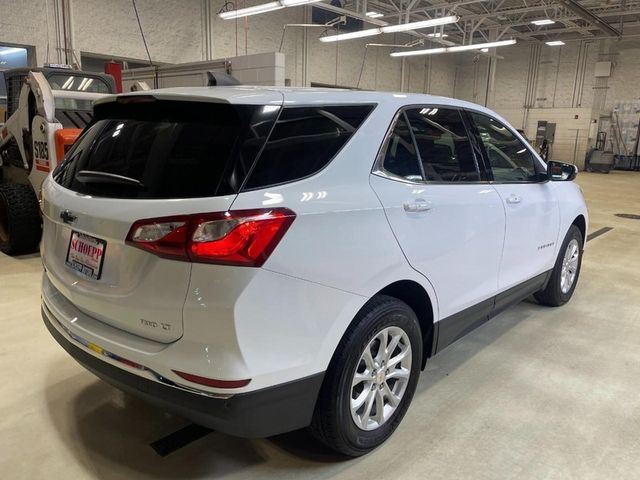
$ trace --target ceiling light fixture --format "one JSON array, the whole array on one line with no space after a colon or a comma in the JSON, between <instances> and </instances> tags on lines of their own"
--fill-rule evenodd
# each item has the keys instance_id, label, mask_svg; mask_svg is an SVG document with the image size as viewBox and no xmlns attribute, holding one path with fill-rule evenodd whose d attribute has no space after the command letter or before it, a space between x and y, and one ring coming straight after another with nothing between
<instances>
[{"instance_id":1,"label":"ceiling light fixture","mask_svg":"<svg viewBox=\"0 0 640 480\"><path fill-rule=\"evenodd\" d=\"M378 35L381 33L379 28L375 28L371 29L363 30L322 37L320 39L321 42L332 42L339 41L348 40L365 37Z\"/></svg>"},{"instance_id":2,"label":"ceiling light fixture","mask_svg":"<svg viewBox=\"0 0 640 480\"><path fill-rule=\"evenodd\" d=\"M439 48L434 48L421 50L417 50L401 52L394 52L390 53L390 56L395 57L411 56L422 55L434 54L445 53L448 49L445 47L437 47Z\"/></svg>"},{"instance_id":3,"label":"ceiling light fixture","mask_svg":"<svg viewBox=\"0 0 640 480\"><path fill-rule=\"evenodd\" d=\"M459 17L454 15L453 15L427 20L394 25L389 25L381 27L382 33L394 33L408 31L436 26L458 23Z\"/></svg>"},{"instance_id":4,"label":"ceiling light fixture","mask_svg":"<svg viewBox=\"0 0 640 480\"><path fill-rule=\"evenodd\" d=\"M479 50L482 51L480 52L486 53L490 50L487 48L483 48Z\"/></svg>"},{"instance_id":5,"label":"ceiling light fixture","mask_svg":"<svg viewBox=\"0 0 640 480\"><path fill-rule=\"evenodd\" d=\"M431 33L427 34L427 37L436 38L444 38L449 36L447 35L449 34L436 32L437 33Z\"/></svg>"},{"instance_id":6,"label":"ceiling light fixture","mask_svg":"<svg viewBox=\"0 0 640 480\"><path fill-rule=\"evenodd\" d=\"M260 14L277 10L287 7L293 7L317 2L321 0L281 0L234 10L230 10L218 13L219 17L226 20L239 18L254 15Z\"/></svg>"},{"instance_id":7,"label":"ceiling light fixture","mask_svg":"<svg viewBox=\"0 0 640 480\"><path fill-rule=\"evenodd\" d=\"M552 46L560 46L565 45L565 42L564 42L560 40L555 40L557 41L549 41L545 42L547 45Z\"/></svg>"},{"instance_id":8,"label":"ceiling light fixture","mask_svg":"<svg viewBox=\"0 0 640 480\"><path fill-rule=\"evenodd\" d=\"M546 25L550 25L555 23L555 21L550 19L544 19L540 20L536 20L529 22L531 23L540 26Z\"/></svg>"},{"instance_id":9,"label":"ceiling light fixture","mask_svg":"<svg viewBox=\"0 0 640 480\"><path fill-rule=\"evenodd\" d=\"M460 19L456 16L447 16L428 20L395 25L388 25L376 28L334 35L325 36L320 38L320 41L325 42L332 42L353 39L382 34L383 33L393 33L409 31L419 29L448 24L455 23Z\"/></svg>"},{"instance_id":10,"label":"ceiling light fixture","mask_svg":"<svg viewBox=\"0 0 640 480\"><path fill-rule=\"evenodd\" d=\"M366 16L372 18L379 18L384 16L384 14L379 12L373 11L369 11L371 12L366 12Z\"/></svg>"},{"instance_id":11,"label":"ceiling light fixture","mask_svg":"<svg viewBox=\"0 0 640 480\"><path fill-rule=\"evenodd\" d=\"M308 4L311 3L315 3L321 0L280 0L280 3L286 7L290 7Z\"/></svg>"},{"instance_id":12,"label":"ceiling light fixture","mask_svg":"<svg viewBox=\"0 0 640 480\"><path fill-rule=\"evenodd\" d=\"M491 48L503 46L507 46L512 45L516 43L516 39L511 39L509 40L491 42L479 44L475 44L463 45L448 47L446 51L452 52L456 52L474 50L485 48Z\"/></svg>"},{"instance_id":13,"label":"ceiling light fixture","mask_svg":"<svg viewBox=\"0 0 640 480\"><path fill-rule=\"evenodd\" d=\"M422 55L436 54L450 52L456 52L472 50L480 50L485 48L489 48L512 45L517 44L515 39L484 43L446 47L418 50L395 52L389 53L393 57L398 57Z\"/></svg>"}]
</instances>

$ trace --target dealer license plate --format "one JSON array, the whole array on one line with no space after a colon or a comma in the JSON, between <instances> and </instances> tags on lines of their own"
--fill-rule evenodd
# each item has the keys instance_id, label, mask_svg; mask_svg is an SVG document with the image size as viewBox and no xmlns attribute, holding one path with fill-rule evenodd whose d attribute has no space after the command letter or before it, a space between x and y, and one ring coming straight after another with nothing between
<instances>
[{"instance_id":1,"label":"dealer license plate","mask_svg":"<svg viewBox=\"0 0 640 480\"><path fill-rule=\"evenodd\" d=\"M67 266L95 280L99 280L101 275L106 247L106 241L84 234L78 232L72 231L65 263Z\"/></svg>"}]
</instances>

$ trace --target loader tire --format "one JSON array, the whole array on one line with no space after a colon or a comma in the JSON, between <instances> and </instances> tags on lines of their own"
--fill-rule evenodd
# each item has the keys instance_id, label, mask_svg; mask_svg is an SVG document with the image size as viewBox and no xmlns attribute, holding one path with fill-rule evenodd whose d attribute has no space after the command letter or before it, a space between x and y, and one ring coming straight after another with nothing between
<instances>
[{"instance_id":1,"label":"loader tire","mask_svg":"<svg viewBox=\"0 0 640 480\"><path fill-rule=\"evenodd\" d=\"M0 251L8 255L14 255L32 253L38 249L42 230L42 222L37 198L34 191L29 185L8 183L9 184L0 184Z\"/></svg>"},{"instance_id":2,"label":"loader tire","mask_svg":"<svg viewBox=\"0 0 640 480\"><path fill-rule=\"evenodd\" d=\"M8 144L6 144L1 153L3 163L14 166L18 168L24 169L24 163L22 159L22 155L17 144L15 140L11 140Z\"/></svg>"}]
</instances>

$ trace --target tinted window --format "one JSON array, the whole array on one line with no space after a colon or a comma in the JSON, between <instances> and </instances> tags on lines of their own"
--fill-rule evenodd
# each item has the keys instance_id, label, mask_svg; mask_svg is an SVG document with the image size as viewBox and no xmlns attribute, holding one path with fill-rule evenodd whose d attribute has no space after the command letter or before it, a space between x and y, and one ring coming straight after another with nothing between
<instances>
[{"instance_id":1,"label":"tinted window","mask_svg":"<svg viewBox=\"0 0 640 480\"><path fill-rule=\"evenodd\" d=\"M374 107L367 105L347 106L290 107L283 110L246 184L246 189L254 189L297 180L314 174L328 164L345 143L349 140Z\"/></svg>"},{"instance_id":2,"label":"tinted window","mask_svg":"<svg viewBox=\"0 0 640 480\"><path fill-rule=\"evenodd\" d=\"M114 102L95 106L96 121L83 134L69 152L65 160L53 175L58 183L77 192L99 196L127 198L192 198L231 194L237 192L272 126L278 110L261 106L245 106L152 100L148 102L121 105Z\"/></svg>"},{"instance_id":3,"label":"tinted window","mask_svg":"<svg viewBox=\"0 0 640 480\"><path fill-rule=\"evenodd\" d=\"M475 123L493 173L494 180L500 182L510 182L537 181L537 177L534 156L518 138L503 124L488 116L476 113L470 113Z\"/></svg>"},{"instance_id":4,"label":"tinted window","mask_svg":"<svg viewBox=\"0 0 640 480\"><path fill-rule=\"evenodd\" d=\"M67 73L58 73L47 76L47 80L53 90L58 90L79 91L97 93L114 93L106 82L96 77L92 77L66 74Z\"/></svg>"},{"instance_id":5,"label":"tinted window","mask_svg":"<svg viewBox=\"0 0 640 480\"><path fill-rule=\"evenodd\" d=\"M387 144L383 165L384 169L388 172L412 181L419 181L423 180L418 158L413 140L403 112L398 118Z\"/></svg>"},{"instance_id":6,"label":"tinted window","mask_svg":"<svg viewBox=\"0 0 640 480\"><path fill-rule=\"evenodd\" d=\"M479 181L479 175L471 145L461 114L458 110L438 107L426 107L407 110L406 112L417 146L425 176L427 181L448 182L458 182Z\"/></svg>"}]
</instances>

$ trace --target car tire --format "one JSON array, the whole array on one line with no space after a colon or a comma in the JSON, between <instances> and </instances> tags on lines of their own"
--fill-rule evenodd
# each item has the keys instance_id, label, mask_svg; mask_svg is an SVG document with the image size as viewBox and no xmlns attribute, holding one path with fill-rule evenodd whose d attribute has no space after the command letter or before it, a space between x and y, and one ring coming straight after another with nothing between
<instances>
[{"instance_id":1,"label":"car tire","mask_svg":"<svg viewBox=\"0 0 640 480\"><path fill-rule=\"evenodd\" d=\"M365 454L383 443L395 430L406 413L416 388L422 360L422 336L418 320L412 309L405 303L393 297L379 295L370 300L360 311L344 335L330 363L317 402L310 430L313 435L327 446L344 455L355 457ZM388 345L386 349L380 349L383 341Z\"/></svg>"},{"instance_id":2,"label":"car tire","mask_svg":"<svg viewBox=\"0 0 640 480\"><path fill-rule=\"evenodd\" d=\"M39 208L39 203L33 190L29 185L19 184L0 184L0 251L8 255L13 255L31 253L37 250L40 242L42 227L42 223Z\"/></svg>"},{"instance_id":3,"label":"car tire","mask_svg":"<svg viewBox=\"0 0 640 480\"><path fill-rule=\"evenodd\" d=\"M572 225L569 230L565 238L561 247L553 270L545 288L533 295L540 304L554 307L563 305L570 300L577 285L581 267L583 248L584 243L582 233L576 225Z\"/></svg>"}]
</instances>

